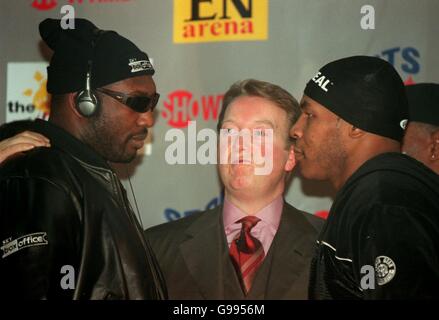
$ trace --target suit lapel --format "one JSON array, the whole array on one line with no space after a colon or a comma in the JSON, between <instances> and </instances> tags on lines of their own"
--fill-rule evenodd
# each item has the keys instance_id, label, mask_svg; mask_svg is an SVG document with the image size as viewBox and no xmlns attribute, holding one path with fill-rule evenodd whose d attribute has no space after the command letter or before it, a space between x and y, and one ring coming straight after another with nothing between
<instances>
[{"instance_id":1,"label":"suit lapel","mask_svg":"<svg viewBox=\"0 0 439 320\"><path fill-rule=\"evenodd\" d=\"M240 290L238 279L229 257L228 249L224 231L222 215L222 205L216 208L203 214L186 230L187 240L181 243L180 250L188 270L200 291L201 295L206 299L223 299L227 296L228 299L234 299L233 295L233 287L237 285ZM232 290L229 290L231 286Z\"/></svg>"},{"instance_id":2,"label":"suit lapel","mask_svg":"<svg viewBox=\"0 0 439 320\"><path fill-rule=\"evenodd\" d=\"M278 231L275 236L269 252L272 257L271 269L268 276L265 299L307 299L307 294L310 253L310 244L314 245L313 234L309 231L312 230L309 223L300 211L285 203Z\"/></svg>"}]
</instances>

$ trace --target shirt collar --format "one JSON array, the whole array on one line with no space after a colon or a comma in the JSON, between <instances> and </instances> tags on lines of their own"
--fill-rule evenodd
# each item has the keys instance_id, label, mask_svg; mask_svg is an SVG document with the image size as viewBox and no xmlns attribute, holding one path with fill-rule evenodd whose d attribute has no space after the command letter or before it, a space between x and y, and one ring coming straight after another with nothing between
<instances>
[{"instance_id":1,"label":"shirt collar","mask_svg":"<svg viewBox=\"0 0 439 320\"><path fill-rule=\"evenodd\" d=\"M258 211L255 215L257 217L263 221L277 230L279 225L283 208L284 200L281 194L265 207ZM236 221L248 215L232 203L225 198L224 197L223 214L223 218L224 226L226 229L236 223Z\"/></svg>"}]
</instances>

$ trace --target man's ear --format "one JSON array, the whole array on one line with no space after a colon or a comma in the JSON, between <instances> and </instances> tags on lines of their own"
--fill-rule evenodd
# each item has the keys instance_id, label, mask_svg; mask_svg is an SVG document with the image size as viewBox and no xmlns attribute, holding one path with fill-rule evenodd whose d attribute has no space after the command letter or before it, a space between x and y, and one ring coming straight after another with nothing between
<instances>
[{"instance_id":1,"label":"man's ear","mask_svg":"<svg viewBox=\"0 0 439 320\"><path fill-rule=\"evenodd\" d=\"M293 170L296 164L295 154L294 153L294 148L292 144L289 149L288 158L287 163L286 161L285 168L284 166L285 171L289 172Z\"/></svg>"},{"instance_id":2,"label":"man's ear","mask_svg":"<svg viewBox=\"0 0 439 320\"><path fill-rule=\"evenodd\" d=\"M366 132L364 131L363 130L351 125L349 125L348 130L348 134L350 138L356 139L360 138L365 135Z\"/></svg>"},{"instance_id":3,"label":"man's ear","mask_svg":"<svg viewBox=\"0 0 439 320\"><path fill-rule=\"evenodd\" d=\"M66 101L68 106L74 115L80 118L84 117L79 111L77 107L77 100L78 92L73 92L75 93L68 93L66 99L68 100Z\"/></svg>"},{"instance_id":4,"label":"man's ear","mask_svg":"<svg viewBox=\"0 0 439 320\"><path fill-rule=\"evenodd\" d=\"M430 151L430 159L431 161L435 161L439 160L439 129L438 129L434 131L431 136Z\"/></svg>"},{"instance_id":5,"label":"man's ear","mask_svg":"<svg viewBox=\"0 0 439 320\"><path fill-rule=\"evenodd\" d=\"M347 136L353 139L357 139L360 138L366 134L366 132L359 128L358 128L347 122L343 119L339 117L337 117L337 128L339 128L344 132L342 133L347 132Z\"/></svg>"}]
</instances>

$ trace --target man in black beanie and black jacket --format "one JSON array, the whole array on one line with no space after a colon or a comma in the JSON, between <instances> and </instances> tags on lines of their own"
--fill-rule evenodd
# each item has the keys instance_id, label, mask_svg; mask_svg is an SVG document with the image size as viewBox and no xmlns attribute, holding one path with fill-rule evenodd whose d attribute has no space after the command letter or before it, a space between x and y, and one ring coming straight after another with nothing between
<instances>
[{"instance_id":1,"label":"man in black beanie and black jacket","mask_svg":"<svg viewBox=\"0 0 439 320\"><path fill-rule=\"evenodd\" d=\"M76 19L75 29L62 30L59 20L47 19L40 24L40 35L54 52L48 70L48 92L52 94L51 114L48 122L40 120L11 123L0 128L0 140L10 137L19 132L30 130L50 138L50 148L37 148L6 160L0 168L0 234L1 238L0 289L2 297L13 299L164 299L167 295L164 282L154 256L128 201L125 190L107 162L129 162L135 158L137 150L143 146L148 130L154 123L153 110L157 103L158 97L153 79L154 70L146 54L138 49L132 42L113 31L102 31L85 19Z\"/></svg>"},{"instance_id":2,"label":"man in black beanie and black jacket","mask_svg":"<svg viewBox=\"0 0 439 320\"><path fill-rule=\"evenodd\" d=\"M408 116L407 101L402 80L390 64L378 58L363 56L355 56L334 61L324 66L307 84L301 103L303 113L289 135L296 140L295 153L303 176L310 179L329 180L338 191L325 225L317 241L316 253L312 262L309 293L311 299L408 299L439 298L439 177L415 159L400 153L401 143Z\"/></svg>"}]
</instances>

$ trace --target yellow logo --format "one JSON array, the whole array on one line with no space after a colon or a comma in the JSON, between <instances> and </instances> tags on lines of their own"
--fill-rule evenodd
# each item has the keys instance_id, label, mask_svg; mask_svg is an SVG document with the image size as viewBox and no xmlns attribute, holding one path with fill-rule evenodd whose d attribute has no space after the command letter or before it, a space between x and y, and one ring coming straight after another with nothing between
<instances>
[{"instance_id":1,"label":"yellow logo","mask_svg":"<svg viewBox=\"0 0 439 320\"><path fill-rule=\"evenodd\" d=\"M175 43L191 43L204 42L227 41L260 40L266 40L268 37L268 0L174 0L174 30L173 34Z\"/></svg>"},{"instance_id":2,"label":"yellow logo","mask_svg":"<svg viewBox=\"0 0 439 320\"><path fill-rule=\"evenodd\" d=\"M43 75L38 71L36 71L33 78L39 85L39 89L34 93L32 89L26 89L23 93L23 95L30 97L33 95L32 100L32 104L46 116L49 115L50 109L50 97L46 89L47 79L45 79Z\"/></svg>"}]
</instances>

